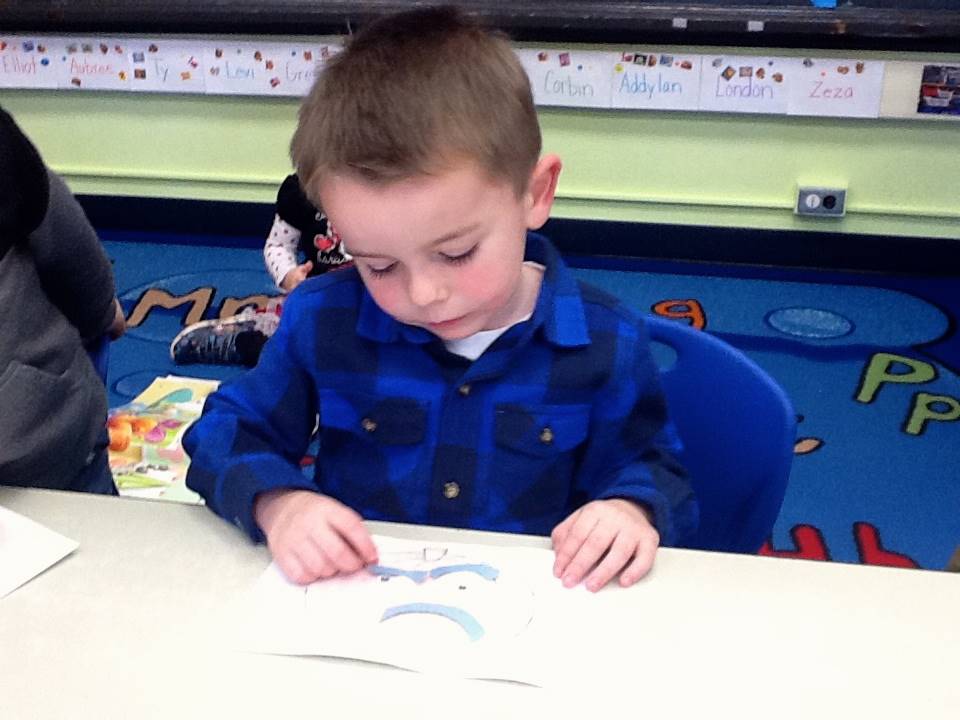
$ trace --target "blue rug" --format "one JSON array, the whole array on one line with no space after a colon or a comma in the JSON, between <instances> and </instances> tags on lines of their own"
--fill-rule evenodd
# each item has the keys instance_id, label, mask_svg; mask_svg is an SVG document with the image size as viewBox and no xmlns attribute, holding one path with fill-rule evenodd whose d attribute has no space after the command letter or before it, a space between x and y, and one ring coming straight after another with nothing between
<instances>
[{"instance_id":1,"label":"blue rug","mask_svg":"<svg viewBox=\"0 0 960 720\"><path fill-rule=\"evenodd\" d=\"M802 418L793 471L781 516L763 554L907 567L942 568L960 541L960 339L955 332L960 318L960 277L936 278L768 269L686 263L569 257L579 276L620 297L637 311L664 314L714 333L749 354L785 388ZM191 319L217 317L238 303L277 293L265 271L260 250L127 240L131 233L101 233L114 264L120 298L131 325L127 335L111 348L109 388L111 407L128 402L155 377L169 373L226 380L237 375L243 368L174 365L167 354L171 338Z\"/></svg>"}]
</instances>

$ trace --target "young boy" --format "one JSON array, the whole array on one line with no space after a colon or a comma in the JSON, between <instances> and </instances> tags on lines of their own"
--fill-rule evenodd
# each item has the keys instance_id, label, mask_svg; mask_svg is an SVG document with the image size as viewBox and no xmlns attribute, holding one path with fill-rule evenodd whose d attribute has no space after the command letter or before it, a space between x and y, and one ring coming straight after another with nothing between
<instances>
[{"instance_id":1,"label":"young boy","mask_svg":"<svg viewBox=\"0 0 960 720\"><path fill-rule=\"evenodd\" d=\"M354 268L305 281L287 300L279 330L266 345L257 368L208 398L204 413L183 441L193 459L187 481L220 514L267 544L285 575L299 583L356 571L378 557L361 518L552 535L557 578L597 590L618 574L622 585L632 585L650 569L658 542L681 543L696 528L697 506L683 471L668 453L674 440L642 322L611 297L576 282L546 238L530 233L548 220L561 163L553 154L540 157L540 133L527 77L506 39L485 31L450 8L403 13L371 23L329 64L304 103L291 151L307 196L324 208L354 260ZM319 451L313 480L306 478L298 465L318 419Z\"/></svg>"}]
</instances>

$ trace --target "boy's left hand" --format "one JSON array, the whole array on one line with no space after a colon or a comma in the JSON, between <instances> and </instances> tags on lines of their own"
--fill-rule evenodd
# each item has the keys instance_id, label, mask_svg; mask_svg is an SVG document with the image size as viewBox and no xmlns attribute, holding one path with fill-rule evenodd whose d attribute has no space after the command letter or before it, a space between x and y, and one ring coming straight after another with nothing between
<instances>
[{"instance_id":1,"label":"boy's left hand","mask_svg":"<svg viewBox=\"0 0 960 720\"><path fill-rule=\"evenodd\" d=\"M570 515L553 530L551 536L555 553L554 576L562 578L564 587L572 587L584 579L588 590L595 592L620 572L620 586L631 586L650 571L659 542L659 534L652 524L646 509L640 505L626 499L612 498L588 503Z\"/></svg>"}]
</instances>

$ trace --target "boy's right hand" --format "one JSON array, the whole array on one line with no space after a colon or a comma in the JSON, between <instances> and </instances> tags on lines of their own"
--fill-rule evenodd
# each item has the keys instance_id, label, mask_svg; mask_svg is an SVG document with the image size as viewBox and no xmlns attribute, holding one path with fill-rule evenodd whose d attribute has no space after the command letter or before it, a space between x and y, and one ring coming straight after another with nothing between
<instances>
[{"instance_id":1,"label":"boy's right hand","mask_svg":"<svg viewBox=\"0 0 960 720\"><path fill-rule=\"evenodd\" d=\"M280 489L258 495L254 505L254 518L266 536L268 546L275 561L289 579L297 584L306 584L339 574L350 574L378 561L377 550L359 514L332 498L307 490Z\"/></svg>"},{"instance_id":2,"label":"boy's right hand","mask_svg":"<svg viewBox=\"0 0 960 720\"><path fill-rule=\"evenodd\" d=\"M280 284L281 288L287 292L291 292L296 287L305 280L313 268L313 261L306 261L287 272Z\"/></svg>"}]
</instances>

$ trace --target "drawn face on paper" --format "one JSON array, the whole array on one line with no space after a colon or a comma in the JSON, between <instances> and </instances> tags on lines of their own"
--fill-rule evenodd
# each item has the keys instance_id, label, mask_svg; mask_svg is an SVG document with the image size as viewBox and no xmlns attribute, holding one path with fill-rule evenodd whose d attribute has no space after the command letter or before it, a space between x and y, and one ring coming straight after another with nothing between
<instances>
[{"instance_id":1,"label":"drawn face on paper","mask_svg":"<svg viewBox=\"0 0 960 720\"><path fill-rule=\"evenodd\" d=\"M426 551L420 557L411 557L411 553L384 553L379 564L348 578L336 579L307 588L307 607L327 614L343 608L342 622L356 624L357 633L374 633L385 640L400 642L437 642L459 644L514 637L525 631L533 616L533 593L531 587L515 576L511 577L492 565L459 557L449 557L442 551L432 558Z\"/></svg>"}]
</instances>

